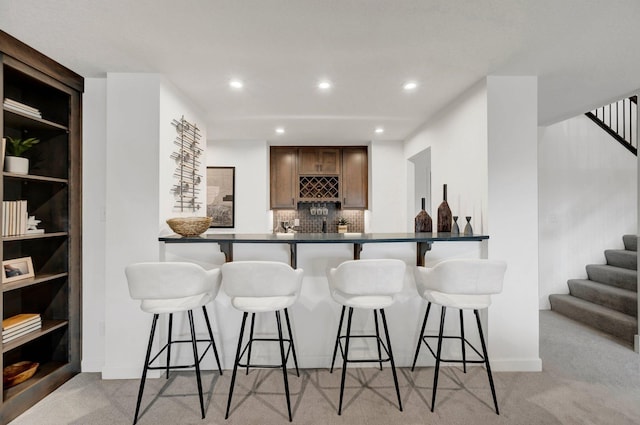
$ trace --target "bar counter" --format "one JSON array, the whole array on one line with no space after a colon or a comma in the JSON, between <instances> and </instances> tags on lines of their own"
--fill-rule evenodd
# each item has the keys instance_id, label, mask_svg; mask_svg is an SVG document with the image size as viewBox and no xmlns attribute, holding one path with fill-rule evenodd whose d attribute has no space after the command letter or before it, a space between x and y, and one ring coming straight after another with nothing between
<instances>
[{"instance_id":1,"label":"bar counter","mask_svg":"<svg viewBox=\"0 0 640 425\"><path fill-rule=\"evenodd\" d=\"M290 252L290 263L292 267L297 268L297 244L353 244L353 259L359 259L364 244L372 243L416 242L417 246L416 257L416 265L423 266L425 253L430 250L432 243L441 241L456 242L480 241L488 239L489 235L468 235L445 233L275 233L253 234L217 233L209 233L198 236L192 237L185 237L174 235L159 237L160 243L217 243L224 254L227 262L233 261L233 245L242 243L261 244L288 244Z\"/></svg>"}]
</instances>

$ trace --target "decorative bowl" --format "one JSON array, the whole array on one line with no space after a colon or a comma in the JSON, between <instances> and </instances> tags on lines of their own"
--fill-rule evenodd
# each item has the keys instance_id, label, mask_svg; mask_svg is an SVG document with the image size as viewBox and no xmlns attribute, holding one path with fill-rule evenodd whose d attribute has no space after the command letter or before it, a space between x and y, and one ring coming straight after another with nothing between
<instances>
[{"instance_id":1,"label":"decorative bowl","mask_svg":"<svg viewBox=\"0 0 640 425\"><path fill-rule=\"evenodd\" d=\"M193 236L197 236L205 232L210 226L212 219L211 217L179 217L175 218L171 218L166 221L170 228L176 233L186 237Z\"/></svg>"},{"instance_id":2,"label":"decorative bowl","mask_svg":"<svg viewBox=\"0 0 640 425\"><path fill-rule=\"evenodd\" d=\"M28 361L22 361L15 363L8 366L3 369L3 383L5 388L12 387L25 381L33 376L39 366L40 363Z\"/></svg>"}]
</instances>

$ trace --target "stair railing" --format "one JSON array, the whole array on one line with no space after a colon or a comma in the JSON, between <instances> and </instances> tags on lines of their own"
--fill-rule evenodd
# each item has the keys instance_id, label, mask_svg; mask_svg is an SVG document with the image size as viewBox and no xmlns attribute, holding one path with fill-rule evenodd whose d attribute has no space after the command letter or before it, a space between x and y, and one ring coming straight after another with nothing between
<instances>
[{"instance_id":1,"label":"stair railing","mask_svg":"<svg viewBox=\"0 0 640 425\"><path fill-rule=\"evenodd\" d=\"M607 105L603 106L586 113L585 115L591 119L619 142L627 149L635 155L637 155L638 138L637 119L637 96L632 96Z\"/></svg>"}]
</instances>

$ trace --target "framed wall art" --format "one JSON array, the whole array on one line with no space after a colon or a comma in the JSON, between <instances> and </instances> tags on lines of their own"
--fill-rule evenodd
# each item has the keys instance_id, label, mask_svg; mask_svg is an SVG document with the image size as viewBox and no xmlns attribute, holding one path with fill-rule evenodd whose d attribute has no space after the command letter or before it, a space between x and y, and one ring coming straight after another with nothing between
<instances>
[{"instance_id":1,"label":"framed wall art","mask_svg":"<svg viewBox=\"0 0 640 425\"><path fill-rule=\"evenodd\" d=\"M235 167L207 167L207 174L206 178L207 188L207 216L212 217L211 228L234 228L235 204L234 198L235 194Z\"/></svg>"},{"instance_id":2,"label":"framed wall art","mask_svg":"<svg viewBox=\"0 0 640 425\"><path fill-rule=\"evenodd\" d=\"M31 257L24 257L15 259L3 261L3 268L2 283L7 283L23 279L31 278L35 276Z\"/></svg>"}]
</instances>

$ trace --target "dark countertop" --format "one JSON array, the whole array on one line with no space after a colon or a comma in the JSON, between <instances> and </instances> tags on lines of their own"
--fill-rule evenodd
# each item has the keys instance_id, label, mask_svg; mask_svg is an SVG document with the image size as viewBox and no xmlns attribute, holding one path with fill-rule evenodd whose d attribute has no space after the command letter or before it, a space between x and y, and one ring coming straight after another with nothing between
<instances>
[{"instance_id":1,"label":"dark countertop","mask_svg":"<svg viewBox=\"0 0 640 425\"><path fill-rule=\"evenodd\" d=\"M211 233L193 237L185 237L174 235L159 237L159 241L169 243L285 243L289 244L310 243L342 243L361 244L366 243L411 242L462 241L479 241L489 239L489 235L476 235L466 236L461 234L455 235L448 233L309 233L275 234L271 233L257 234Z\"/></svg>"}]
</instances>

